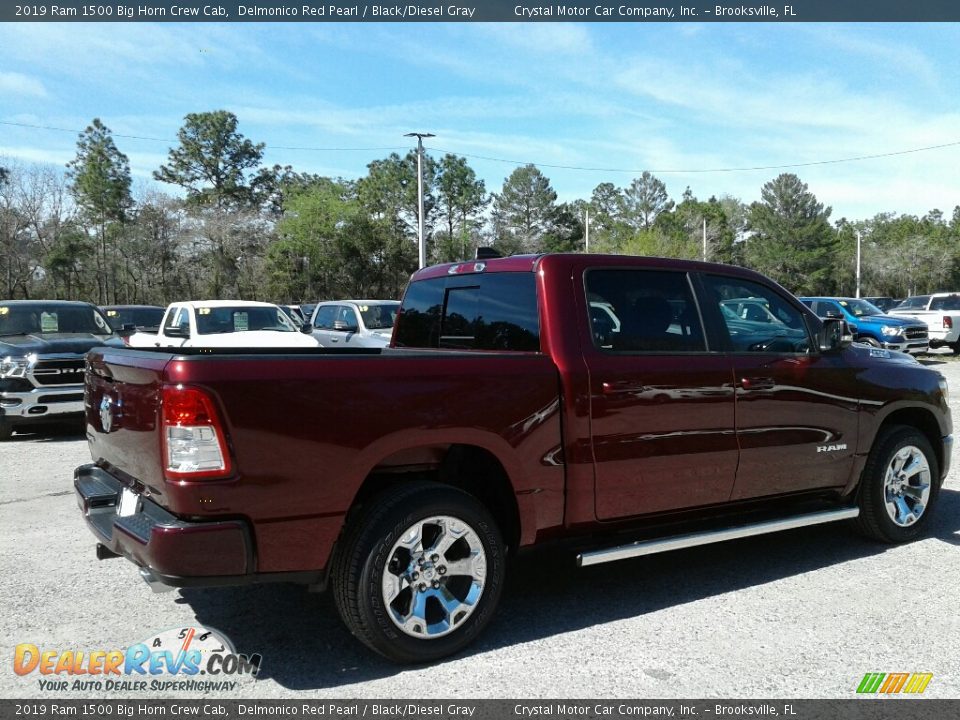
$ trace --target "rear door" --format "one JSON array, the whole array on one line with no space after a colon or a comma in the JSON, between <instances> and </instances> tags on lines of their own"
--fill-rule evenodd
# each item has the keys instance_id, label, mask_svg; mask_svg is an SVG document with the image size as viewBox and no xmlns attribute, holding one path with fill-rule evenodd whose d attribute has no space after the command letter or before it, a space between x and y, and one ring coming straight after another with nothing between
<instances>
[{"instance_id":1,"label":"rear door","mask_svg":"<svg viewBox=\"0 0 960 720\"><path fill-rule=\"evenodd\" d=\"M838 355L820 355L798 302L766 284L734 277L705 274L703 310L708 323L717 323L728 340L736 387L736 427L741 456L731 499L742 499L845 486L852 469L858 429L858 407L855 371ZM749 321L723 312L723 299L752 297L765 304L776 322L762 323Z\"/></svg>"},{"instance_id":2,"label":"rear door","mask_svg":"<svg viewBox=\"0 0 960 720\"><path fill-rule=\"evenodd\" d=\"M582 348L589 376L591 438L595 471L595 503L597 518L607 520L725 502L732 492L739 453L735 430L733 376L729 355L716 351L705 336L690 277L685 271L621 267L588 270L584 279L587 295L582 322L591 326Z\"/></svg>"}]
</instances>

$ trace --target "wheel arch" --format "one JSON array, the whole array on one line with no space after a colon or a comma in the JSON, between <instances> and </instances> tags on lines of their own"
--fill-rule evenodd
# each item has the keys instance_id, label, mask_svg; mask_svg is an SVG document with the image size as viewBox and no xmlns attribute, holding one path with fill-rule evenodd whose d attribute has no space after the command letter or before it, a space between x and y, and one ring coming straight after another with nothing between
<instances>
[{"instance_id":1,"label":"wheel arch","mask_svg":"<svg viewBox=\"0 0 960 720\"><path fill-rule=\"evenodd\" d=\"M930 443L936 456L940 478L942 478L944 469L944 451L942 430L935 414L929 409L916 406L908 406L895 409L883 417L881 421L877 424L875 433L867 449L869 451L884 431L893 426L903 426L915 428L923 434Z\"/></svg>"},{"instance_id":2,"label":"wheel arch","mask_svg":"<svg viewBox=\"0 0 960 720\"><path fill-rule=\"evenodd\" d=\"M473 496L483 504L496 521L508 548L515 551L522 537L523 523L514 485L506 462L488 446L474 443L434 442L394 451L382 457L369 467L350 505L345 524L349 522L380 494L399 483L418 481L426 481L459 488Z\"/></svg>"}]
</instances>

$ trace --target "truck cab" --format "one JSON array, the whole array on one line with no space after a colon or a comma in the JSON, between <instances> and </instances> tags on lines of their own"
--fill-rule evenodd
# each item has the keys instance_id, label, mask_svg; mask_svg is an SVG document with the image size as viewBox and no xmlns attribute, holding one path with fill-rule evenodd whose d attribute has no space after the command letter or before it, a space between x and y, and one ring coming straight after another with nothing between
<instances>
[{"instance_id":1,"label":"truck cab","mask_svg":"<svg viewBox=\"0 0 960 720\"><path fill-rule=\"evenodd\" d=\"M400 302L395 300L364 300L349 299L345 300L320 302L314 308L310 324L310 331L322 347L382 348L389 345L395 320L400 307Z\"/></svg>"},{"instance_id":2,"label":"truck cab","mask_svg":"<svg viewBox=\"0 0 960 720\"><path fill-rule=\"evenodd\" d=\"M178 348L201 347L317 347L316 341L301 334L295 322L277 305L252 301L213 300L172 303L167 309L156 333L138 332L126 339L130 347L155 347Z\"/></svg>"}]
</instances>

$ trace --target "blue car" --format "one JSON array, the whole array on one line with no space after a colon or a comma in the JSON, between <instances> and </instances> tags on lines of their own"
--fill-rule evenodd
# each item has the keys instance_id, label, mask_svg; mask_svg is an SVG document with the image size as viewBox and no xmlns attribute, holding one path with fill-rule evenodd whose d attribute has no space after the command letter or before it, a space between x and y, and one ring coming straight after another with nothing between
<instances>
[{"instance_id":1,"label":"blue car","mask_svg":"<svg viewBox=\"0 0 960 720\"><path fill-rule=\"evenodd\" d=\"M841 318L845 320L856 342L914 354L926 352L929 347L928 329L925 323L909 318L886 315L880 309L863 299L836 297L804 297L798 298L820 318Z\"/></svg>"}]
</instances>

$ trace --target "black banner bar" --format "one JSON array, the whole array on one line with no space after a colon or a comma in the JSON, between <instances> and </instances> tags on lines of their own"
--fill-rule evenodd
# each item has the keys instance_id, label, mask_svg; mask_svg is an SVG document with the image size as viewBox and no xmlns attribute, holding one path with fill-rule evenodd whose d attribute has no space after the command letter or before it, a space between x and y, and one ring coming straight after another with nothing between
<instances>
[{"instance_id":1,"label":"black banner bar","mask_svg":"<svg viewBox=\"0 0 960 720\"><path fill-rule=\"evenodd\" d=\"M579 718L594 720L641 720L676 718L703 720L717 718L784 718L789 720L935 720L960 717L960 700L927 700L920 698L889 697L842 700L543 700L296 700L227 700L207 699L161 700L63 700L52 698L17 700L0 700L0 719L27 718L34 720L57 720L71 717L98 720L105 718L214 718L225 720L260 718L367 718L371 720L396 720L403 718L438 720L571 720Z\"/></svg>"},{"instance_id":2,"label":"black banner bar","mask_svg":"<svg viewBox=\"0 0 960 720\"><path fill-rule=\"evenodd\" d=\"M536 2L532 0L405 0L371 2L363 0L307 0L285 2L274 0L150 0L107 2L69 0L28 2L8 2L0 3L0 21L9 22L489 22L951 22L960 21L960 3L955 0L741 0L685 0L679 3L672 0L605 0L562 2Z\"/></svg>"}]
</instances>

